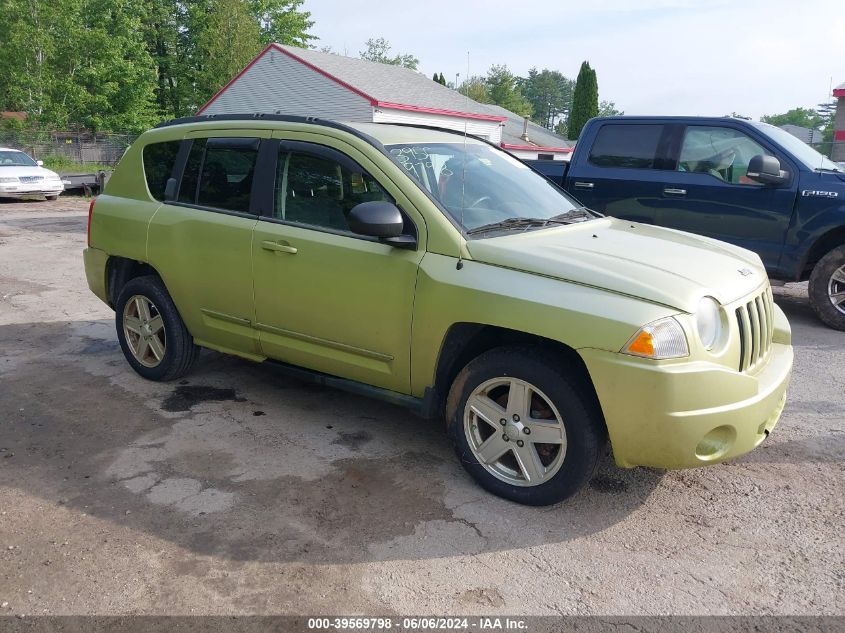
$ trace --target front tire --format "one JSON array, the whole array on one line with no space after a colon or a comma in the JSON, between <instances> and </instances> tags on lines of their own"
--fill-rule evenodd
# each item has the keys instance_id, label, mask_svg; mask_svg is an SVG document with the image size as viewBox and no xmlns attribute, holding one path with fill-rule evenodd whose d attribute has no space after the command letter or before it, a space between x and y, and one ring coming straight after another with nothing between
<instances>
[{"instance_id":1,"label":"front tire","mask_svg":"<svg viewBox=\"0 0 845 633\"><path fill-rule=\"evenodd\" d=\"M495 495L526 505L539 506L557 503L573 495L587 483L595 471L604 441L603 423L601 414L582 381L567 369L564 359L538 348L508 347L488 351L472 361L458 374L451 388L447 405L449 433L461 464L482 487Z\"/></svg>"},{"instance_id":2,"label":"front tire","mask_svg":"<svg viewBox=\"0 0 845 633\"><path fill-rule=\"evenodd\" d=\"M173 302L160 279L153 275L133 278L121 290L116 305L116 327L118 339L126 360L139 375L150 380L167 381L176 379L187 373L199 354L199 347L195 345Z\"/></svg>"},{"instance_id":3,"label":"front tire","mask_svg":"<svg viewBox=\"0 0 845 633\"><path fill-rule=\"evenodd\" d=\"M840 246L828 252L814 267L809 280L808 292L811 305L819 318L827 325L838 330L845 330L845 246Z\"/></svg>"}]
</instances>

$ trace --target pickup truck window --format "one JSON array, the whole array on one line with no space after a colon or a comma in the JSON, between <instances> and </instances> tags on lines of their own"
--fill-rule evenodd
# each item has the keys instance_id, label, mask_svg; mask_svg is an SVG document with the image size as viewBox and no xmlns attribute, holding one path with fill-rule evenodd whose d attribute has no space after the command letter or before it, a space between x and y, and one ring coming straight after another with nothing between
<instances>
[{"instance_id":1,"label":"pickup truck window","mask_svg":"<svg viewBox=\"0 0 845 633\"><path fill-rule=\"evenodd\" d=\"M731 128L716 126L688 126L685 132L678 164L678 171L705 173L725 182L753 186L763 186L746 176L750 159L756 155L772 155L768 151L741 131Z\"/></svg>"},{"instance_id":2,"label":"pickup truck window","mask_svg":"<svg viewBox=\"0 0 845 633\"><path fill-rule=\"evenodd\" d=\"M589 161L593 164L600 167L646 169L656 169L655 164L658 146L665 126L658 124L608 124L601 127L597 134L589 155Z\"/></svg>"},{"instance_id":3,"label":"pickup truck window","mask_svg":"<svg viewBox=\"0 0 845 633\"><path fill-rule=\"evenodd\" d=\"M472 141L465 143L444 143L397 145L386 146L391 155L419 185L432 196L465 231L500 221L522 218L548 219L575 209L580 206L557 187L523 163L504 152L488 145Z\"/></svg>"},{"instance_id":4,"label":"pickup truck window","mask_svg":"<svg viewBox=\"0 0 845 633\"><path fill-rule=\"evenodd\" d=\"M809 169L816 170L845 171L844 169L796 137L782 129L772 125L763 123L752 123L763 133L791 153Z\"/></svg>"}]
</instances>

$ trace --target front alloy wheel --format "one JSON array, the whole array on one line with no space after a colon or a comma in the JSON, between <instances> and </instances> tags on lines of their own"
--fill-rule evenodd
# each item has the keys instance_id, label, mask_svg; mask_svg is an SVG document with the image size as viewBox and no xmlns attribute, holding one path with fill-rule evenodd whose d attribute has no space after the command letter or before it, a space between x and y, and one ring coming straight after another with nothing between
<instances>
[{"instance_id":1,"label":"front alloy wheel","mask_svg":"<svg viewBox=\"0 0 845 633\"><path fill-rule=\"evenodd\" d=\"M547 505L564 500L582 488L594 473L606 436L601 412L588 376L565 355L546 348L531 346L493 348L475 358L460 371L453 381L447 401L448 431L462 465L478 484L494 494L526 505Z\"/></svg>"},{"instance_id":2,"label":"front alloy wheel","mask_svg":"<svg viewBox=\"0 0 845 633\"><path fill-rule=\"evenodd\" d=\"M566 452L566 431L561 415L547 396L535 386L517 378L498 377L481 383L472 393L467 401L464 414L464 428L471 450L478 461L489 473L507 483L517 486L531 486L541 484L556 474L564 460Z\"/></svg>"},{"instance_id":3,"label":"front alloy wheel","mask_svg":"<svg viewBox=\"0 0 845 633\"><path fill-rule=\"evenodd\" d=\"M815 264L809 279L808 292L811 305L819 318L832 328L845 331L845 245L832 249Z\"/></svg>"}]
</instances>

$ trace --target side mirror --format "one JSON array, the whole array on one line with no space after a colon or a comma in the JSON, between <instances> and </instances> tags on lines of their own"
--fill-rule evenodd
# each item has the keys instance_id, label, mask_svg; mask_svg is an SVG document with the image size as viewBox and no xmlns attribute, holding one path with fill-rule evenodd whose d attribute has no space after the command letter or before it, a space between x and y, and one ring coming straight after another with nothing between
<instances>
[{"instance_id":1,"label":"side mirror","mask_svg":"<svg viewBox=\"0 0 845 633\"><path fill-rule=\"evenodd\" d=\"M775 185L785 183L788 177L786 172L782 170L779 160L775 156L761 155L756 155L750 159L746 176L755 181L764 184Z\"/></svg>"},{"instance_id":2,"label":"side mirror","mask_svg":"<svg viewBox=\"0 0 845 633\"><path fill-rule=\"evenodd\" d=\"M416 246L416 239L412 236L403 235L404 220L400 211L395 204L385 201L370 201L359 204L352 208L347 219L350 228L354 233L378 238L382 241L395 247L413 250Z\"/></svg>"},{"instance_id":3,"label":"side mirror","mask_svg":"<svg viewBox=\"0 0 845 633\"><path fill-rule=\"evenodd\" d=\"M37 166L42 167L44 163L43 162L42 160L36 160L36 164Z\"/></svg>"},{"instance_id":4,"label":"side mirror","mask_svg":"<svg viewBox=\"0 0 845 633\"><path fill-rule=\"evenodd\" d=\"M174 178L169 178L166 182L164 193L164 202L171 202L175 200L177 192L178 185L178 181Z\"/></svg>"}]
</instances>

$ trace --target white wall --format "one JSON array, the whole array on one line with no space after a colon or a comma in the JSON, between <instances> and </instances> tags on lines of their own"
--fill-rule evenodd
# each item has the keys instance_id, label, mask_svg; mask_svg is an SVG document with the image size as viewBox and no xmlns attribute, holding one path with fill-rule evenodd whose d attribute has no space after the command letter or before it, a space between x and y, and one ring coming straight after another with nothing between
<instances>
[{"instance_id":1,"label":"white wall","mask_svg":"<svg viewBox=\"0 0 845 633\"><path fill-rule=\"evenodd\" d=\"M508 149L507 151L519 158L525 160L537 160L540 153L545 154L552 153L547 151L541 151L512 150ZM572 153L553 153L554 159L556 161L569 161L571 157Z\"/></svg>"},{"instance_id":2,"label":"white wall","mask_svg":"<svg viewBox=\"0 0 845 633\"><path fill-rule=\"evenodd\" d=\"M492 142L498 144L501 140L501 127L499 122L479 119L471 119L454 116L413 111L383 108L376 107L373 114L373 122L386 123L399 123L434 126L463 132L466 126L466 131L470 134L483 137Z\"/></svg>"},{"instance_id":3,"label":"white wall","mask_svg":"<svg viewBox=\"0 0 845 633\"><path fill-rule=\"evenodd\" d=\"M277 113L316 117L335 120L365 122L372 121L372 106L368 100L284 54L271 48L231 85L205 110L202 114L263 113Z\"/></svg>"}]
</instances>

